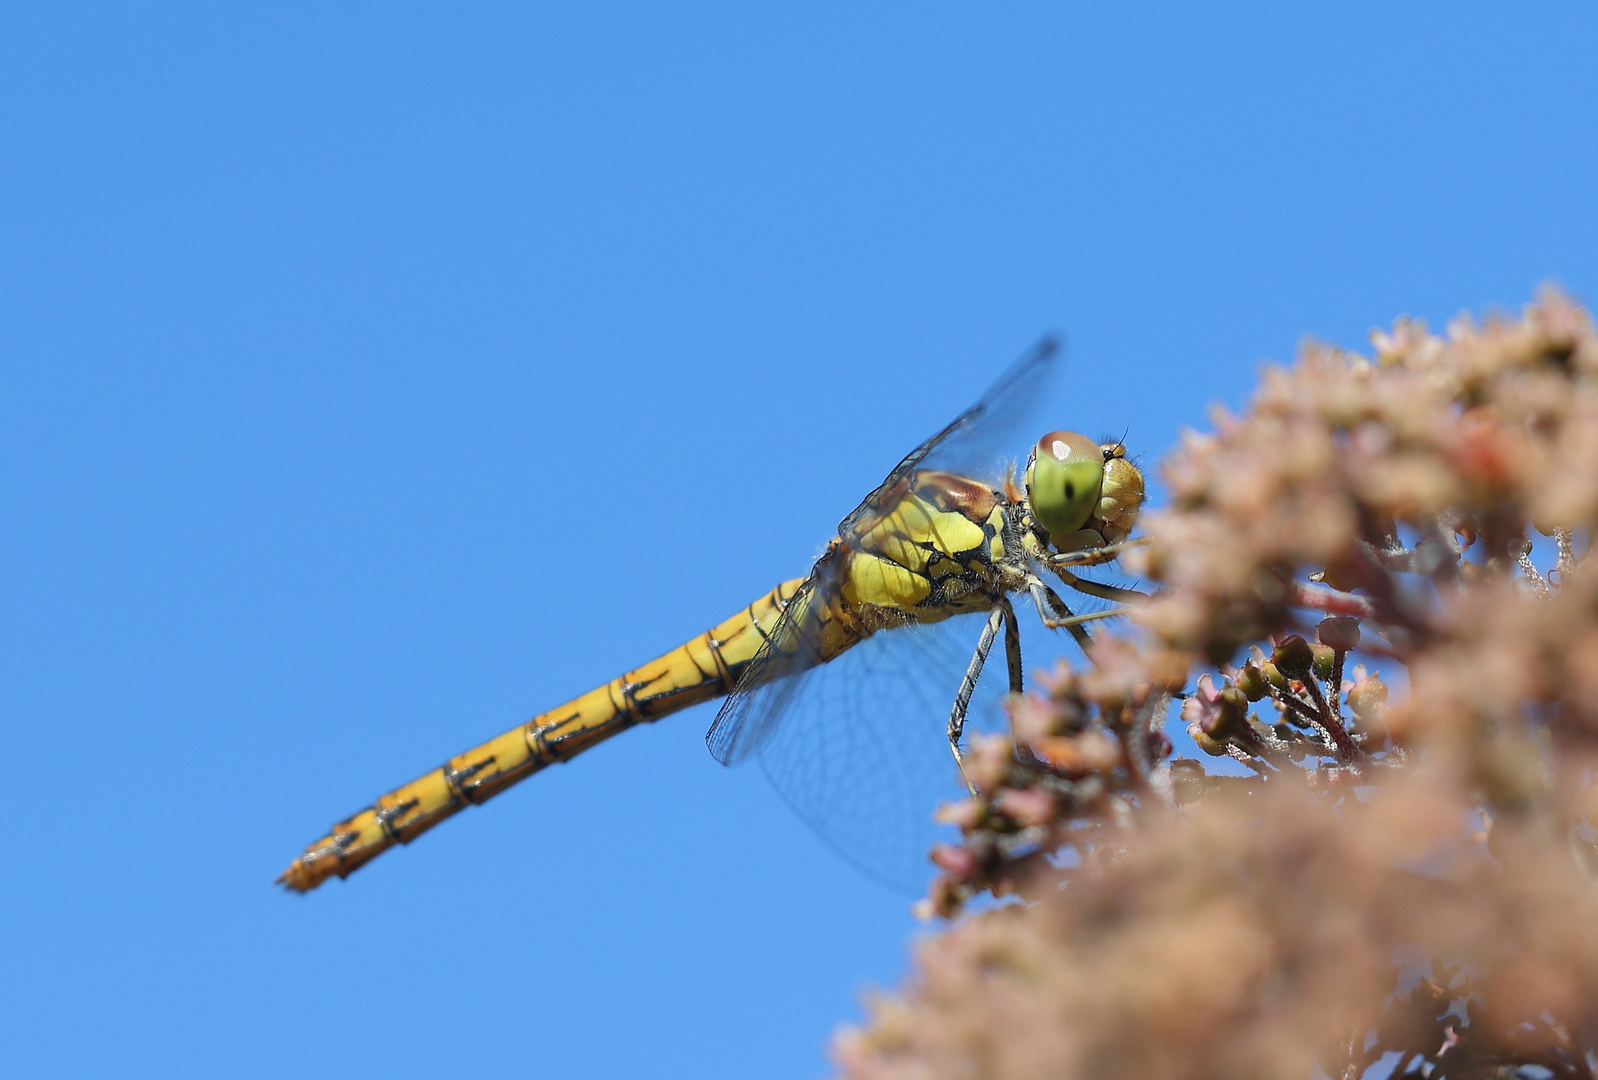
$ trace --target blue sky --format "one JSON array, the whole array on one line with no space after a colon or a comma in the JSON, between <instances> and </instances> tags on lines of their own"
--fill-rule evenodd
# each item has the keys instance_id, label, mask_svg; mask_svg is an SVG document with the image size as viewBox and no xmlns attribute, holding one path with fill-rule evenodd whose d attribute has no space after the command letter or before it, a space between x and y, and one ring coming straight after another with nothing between
<instances>
[{"instance_id":1,"label":"blue sky","mask_svg":"<svg viewBox=\"0 0 1598 1080\"><path fill-rule=\"evenodd\" d=\"M696 634L809 564L840 517L917 441L939 427L1045 329L1067 334L1073 368L1057 425L1120 433L1151 462L1215 400L1240 402L1263 358L1287 358L1305 334L1352 343L1403 312L1441 323L1464 308L1517 307L1546 279L1598 296L1598 13L1579 3L972 5L162 5L157 8L17 3L0 16L0 737L12 784L0 902L0 1045L15 1076L354 1076L446 1070L494 1076L818 1077L833 1025L858 1015L858 995L901 976L915 929L905 902L832 856L752 770L722 771L703 748L708 707L627 734L305 898L282 895L269 882L303 845L381 791Z\"/></svg>"}]
</instances>

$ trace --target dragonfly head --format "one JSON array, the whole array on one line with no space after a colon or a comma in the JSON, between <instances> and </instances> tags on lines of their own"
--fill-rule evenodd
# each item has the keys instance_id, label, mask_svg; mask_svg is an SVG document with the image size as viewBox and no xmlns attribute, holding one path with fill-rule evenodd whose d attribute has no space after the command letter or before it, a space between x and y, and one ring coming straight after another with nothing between
<instances>
[{"instance_id":1,"label":"dragonfly head","mask_svg":"<svg viewBox=\"0 0 1598 1080\"><path fill-rule=\"evenodd\" d=\"M1100 449L1103 460L1103 485L1098 506L1095 510L1090 527L1099 533L1106 544L1120 543L1129 536L1135 523L1145 496L1144 479L1138 467L1126 458L1124 445L1120 442L1101 444Z\"/></svg>"},{"instance_id":2,"label":"dragonfly head","mask_svg":"<svg viewBox=\"0 0 1598 1080\"><path fill-rule=\"evenodd\" d=\"M1144 496L1142 473L1126 457L1121 443L1099 444L1079 433L1056 430L1041 437L1029 457L1025 477L1028 502L1038 523L1047 531L1055 548L1064 552L1120 542L1131 532Z\"/></svg>"}]
</instances>

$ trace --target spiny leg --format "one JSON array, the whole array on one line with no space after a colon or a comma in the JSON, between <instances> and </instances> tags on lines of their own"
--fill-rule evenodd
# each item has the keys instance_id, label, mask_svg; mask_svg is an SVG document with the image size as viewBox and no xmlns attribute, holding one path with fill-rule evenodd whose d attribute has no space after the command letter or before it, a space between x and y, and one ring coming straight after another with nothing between
<instances>
[{"instance_id":1,"label":"spiny leg","mask_svg":"<svg viewBox=\"0 0 1598 1080\"><path fill-rule=\"evenodd\" d=\"M1040 618L1047 627L1068 629L1079 646L1086 653L1093 640L1081 623L1084 619L1073 614L1061 598L1051 589L1038 580L1031 584L1031 593Z\"/></svg>"},{"instance_id":2,"label":"spiny leg","mask_svg":"<svg viewBox=\"0 0 1598 1080\"><path fill-rule=\"evenodd\" d=\"M964 773L960 743L971 698L1001 624L1005 627L1007 665L1011 692L1020 692L1022 673L1018 624L1012 607L1007 598L1001 597L985 624L975 651L964 675L951 711L947 731L951 752L967 786L973 795L978 793Z\"/></svg>"},{"instance_id":3,"label":"spiny leg","mask_svg":"<svg viewBox=\"0 0 1598 1080\"><path fill-rule=\"evenodd\" d=\"M1062 567L1100 565L1114 560L1122 552L1131 548L1146 545L1149 541L1149 537L1140 537L1109 545L1091 546L1046 556L1043 561L1052 570L1057 570Z\"/></svg>"},{"instance_id":4,"label":"spiny leg","mask_svg":"<svg viewBox=\"0 0 1598 1080\"><path fill-rule=\"evenodd\" d=\"M953 704L947 727L947 735L956 764L961 766L963 776L963 757L959 747L966 715L977 682L1004 617L1002 607L995 606L985 624L974 653L963 677Z\"/></svg>"},{"instance_id":5,"label":"spiny leg","mask_svg":"<svg viewBox=\"0 0 1598 1080\"><path fill-rule=\"evenodd\" d=\"M1012 606L1006 599L1002 608L1005 618L1005 637L1007 666L1010 693L1019 694L1023 692L1023 674L1021 654L1019 625Z\"/></svg>"},{"instance_id":6,"label":"spiny leg","mask_svg":"<svg viewBox=\"0 0 1598 1080\"><path fill-rule=\"evenodd\" d=\"M1118 587L1082 579L1062 567L1051 567L1054 573L1067 585L1075 590L1085 594L1123 604L1136 604L1150 599L1149 595L1140 591Z\"/></svg>"}]
</instances>

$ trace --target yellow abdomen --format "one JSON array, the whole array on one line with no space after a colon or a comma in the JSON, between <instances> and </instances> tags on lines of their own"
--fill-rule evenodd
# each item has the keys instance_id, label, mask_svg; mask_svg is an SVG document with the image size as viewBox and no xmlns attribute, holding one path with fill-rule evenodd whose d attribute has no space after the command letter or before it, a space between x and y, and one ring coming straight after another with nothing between
<instances>
[{"instance_id":1,"label":"yellow abdomen","mask_svg":"<svg viewBox=\"0 0 1598 1080\"><path fill-rule=\"evenodd\" d=\"M777 587L734 617L655 660L456 757L443 766L377 799L373 805L334 826L327 835L312 844L280 875L279 882L296 891L309 891L333 875L344 877L396 843L407 843L470 804L480 803L552 763L565 760L640 722L653 720L730 692L804 579L791 580Z\"/></svg>"}]
</instances>

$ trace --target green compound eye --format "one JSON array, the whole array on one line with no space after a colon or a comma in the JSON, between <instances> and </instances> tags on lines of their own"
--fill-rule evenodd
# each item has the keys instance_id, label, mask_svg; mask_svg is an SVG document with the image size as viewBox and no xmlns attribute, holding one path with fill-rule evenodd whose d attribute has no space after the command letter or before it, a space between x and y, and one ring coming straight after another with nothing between
<instances>
[{"instance_id":1,"label":"green compound eye","mask_svg":"<svg viewBox=\"0 0 1598 1080\"><path fill-rule=\"evenodd\" d=\"M1087 524L1099 502L1103 482L1104 456L1099 444L1076 432L1056 431L1047 434L1038 441L1026 472L1025 482L1031 507L1037 520L1053 537L1062 538L1083 529Z\"/></svg>"}]
</instances>

